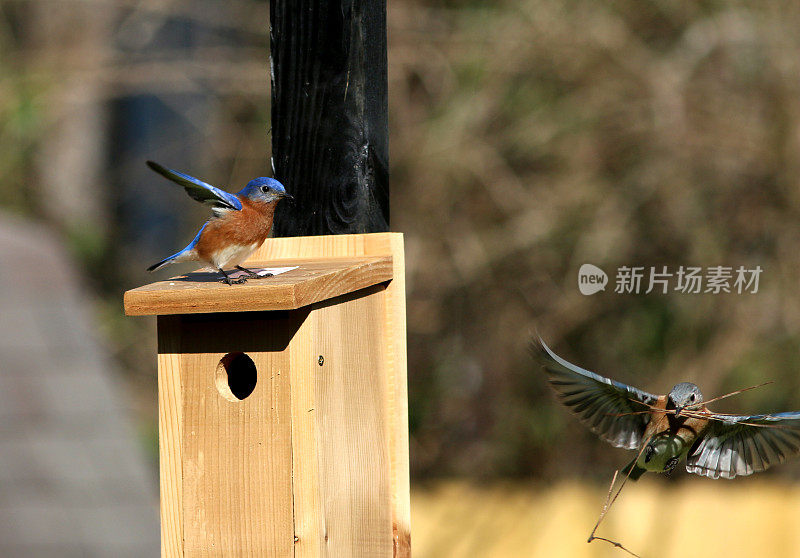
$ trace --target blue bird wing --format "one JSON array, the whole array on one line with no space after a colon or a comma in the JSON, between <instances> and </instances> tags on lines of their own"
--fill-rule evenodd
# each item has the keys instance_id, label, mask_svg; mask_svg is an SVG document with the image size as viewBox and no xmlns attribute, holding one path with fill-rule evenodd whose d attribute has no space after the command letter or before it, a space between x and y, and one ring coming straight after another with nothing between
<instances>
[{"instance_id":1,"label":"blue bird wing","mask_svg":"<svg viewBox=\"0 0 800 558\"><path fill-rule=\"evenodd\" d=\"M231 210L241 210L242 206L241 202L236 195L229 193L197 179L187 174L166 168L159 164L152 161L147 161L147 165L154 171L160 174L170 180L184 187L189 196L198 201L212 206L215 212Z\"/></svg>"},{"instance_id":2,"label":"blue bird wing","mask_svg":"<svg viewBox=\"0 0 800 558\"><path fill-rule=\"evenodd\" d=\"M651 414L645 412L659 400L657 396L586 370L568 362L552 352L542 339L538 338L531 343L531 350L547 374L549 382L563 404L572 410L584 424L606 441L617 447L636 450L640 445Z\"/></svg>"},{"instance_id":3,"label":"blue bird wing","mask_svg":"<svg viewBox=\"0 0 800 558\"><path fill-rule=\"evenodd\" d=\"M686 467L688 472L716 479L720 477L728 479L766 470L771 465L784 462L790 457L800 453L800 412L781 413L744 416L740 415L712 414L710 423L698 438L688 454Z\"/></svg>"}]
</instances>

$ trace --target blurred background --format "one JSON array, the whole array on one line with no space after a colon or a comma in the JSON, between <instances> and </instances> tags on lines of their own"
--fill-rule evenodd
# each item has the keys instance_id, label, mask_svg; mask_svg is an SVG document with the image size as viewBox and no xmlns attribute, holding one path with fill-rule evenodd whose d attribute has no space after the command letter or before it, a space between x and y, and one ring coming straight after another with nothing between
<instances>
[{"instance_id":1,"label":"blurred background","mask_svg":"<svg viewBox=\"0 0 800 558\"><path fill-rule=\"evenodd\" d=\"M720 403L715 410L743 413L800 410L800 226L800 5L779 0L671 2L613 0L393 0L388 11L392 230L406 233L413 540L415 556L620 556L603 542L585 544L613 472L632 457L598 440L554 400L526 350L530 334L537 329L555 351L572 362L655 393L666 393L676 381L696 381L708 398L772 379L775 383ZM122 291L182 270L175 268L153 277L144 269L189 242L207 212L143 166L150 158L232 190L269 171L268 3L254 0L0 0L0 498L0 554L11 556L154 556L158 548L155 320L122 316ZM691 532L694 555L800 556L800 464L799 460L750 478L714 481L677 472L628 485L599 532L646 556L679 556ZM622 266L762 266L757 294L614 294L614 272ZM612 283L604 292L584 297L577 288L578 268L588 262L606 270ZM663 536L662 514L678 517Z\"/></svg>"}]
</instances>

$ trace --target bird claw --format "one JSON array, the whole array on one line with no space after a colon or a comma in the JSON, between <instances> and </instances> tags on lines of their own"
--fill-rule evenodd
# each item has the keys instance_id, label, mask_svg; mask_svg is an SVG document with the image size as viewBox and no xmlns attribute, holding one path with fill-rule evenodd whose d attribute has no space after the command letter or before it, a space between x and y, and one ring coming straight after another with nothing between
<instances>
[{"instance_id":1,"label":"bird claw","mask_svg":"<svg viewBox=\"0 0 800 558\"><path fill-rule=\"evenodd\" d=\"M679 458L674 456L667 460L667 461L664 468L664 472L668 474L669 474L675 469L677 464L679 460Z\"/></svg>"},{"instance_id":2,"label":"bird claw","mask_svg":"<svg viewBox=\"0 0 800 558\"><path fill-rule=\"evenodd\" d=\"M268 273L261 275L244 267L236 266L237 269L247 274L248 275L233 279L229 276L227 272L220 270L223 277L219 279L219 282L231 285L244 283L249 279L260 279L274 276L274 273Z\"/></svg>"},{"instance_id":3,"label":"bird claw","mask_svg":"<svg viewBox=\"0 0 800 558\"><path fill-rule=\"evenodd\" d=\"M645 463L649 463L653 456L655 452L655 450L651 444L648 444L645 449Z\"/></svg>"},{"instance_id":4,"label":"bird claw","mask_svg":"<svg viewBox=\"0 0 800 558\"><path fill-rule=\"evenodd\" d=\"M223 278L219 279L219 282L231 286L235 284L242 284L247 281L247 277L242 277L235 279L231 279L226 273Z\"/></svg>"},{"instance_id":5,"label":"bird claw","mask_svg":"<svg viewBox=\"0 0 800 558\"><path fill-rule=\"evenodd\" d=\"M263 275L258 274L258 273L246 268L237 265L235 268L247 274L248 278L255 279L260 279L273 276L273 273L267 273Z\"/></svg>"}]
</instances>

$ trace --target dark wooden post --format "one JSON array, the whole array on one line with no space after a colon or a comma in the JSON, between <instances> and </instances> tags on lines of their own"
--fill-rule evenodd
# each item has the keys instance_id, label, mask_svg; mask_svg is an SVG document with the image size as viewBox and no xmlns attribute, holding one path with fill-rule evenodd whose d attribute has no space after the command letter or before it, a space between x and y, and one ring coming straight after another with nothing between
<instances>
[{"instance_id":1,"label":"dark wooden post","mask_svg":"<svg viewBox=\"0 0 800 558\"><path fill-rule=\"evenodd\" d=\"M389 229L386 0L271 0L270 5L271 29L270 33L272 88L272 148L274 172L296 199L296 205L283 204L279 207L274 226L275 236L284 236L383 232Z\"/></svg>"}]
</instances>

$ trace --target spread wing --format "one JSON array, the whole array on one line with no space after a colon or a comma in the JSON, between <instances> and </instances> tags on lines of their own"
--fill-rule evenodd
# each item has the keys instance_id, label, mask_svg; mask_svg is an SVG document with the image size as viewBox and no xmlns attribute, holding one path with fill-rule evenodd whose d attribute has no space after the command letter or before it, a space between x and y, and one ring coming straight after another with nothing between
<instances>
[{"instance_id":1,"label":"spread wing","mask_svg":"<svg viewBox=\"0 0 800 558\"><path fill-rule=\"evenodd\" d=\"M557 393L561 402L577 414L578 418L603 439L615 446L630 449L637 449L641 442L650 417L649 413L639 413L649 409L647 405L654 405L659 397L654 395L583 369L564 360L551 351L540 337L532 342L532 350L547 374L549 382Z\"/></svg>"},{"instance_id":2,"label":"spread wing","mask_svg":"<svg viewBox=\"0 0 800 558\"><path fill-rule=\"evenodd\" d=\"M147 161L147 165L153 170L172 181L182 186L191 197L197 201L211 205L215 212L230 210L242 210L242 205L239 199L233 194L224 191L184 173L166 168L159 164L152 161Z\"/></svg>"},{"instance_id":3,"label":"spread wing","mask_svg":"<svg viewBox=\"0 0 800 558\"><path fill-rule=\"evenodd\" d=\"M720 477L728 479L766 470L771 465L784 462L791 456L800 453L800 412L788 412L769 415L753 415L749 416L713 414L711 422L689 451L686 468L688 472L716 479Z\"/></svg>"}]
</instances>

